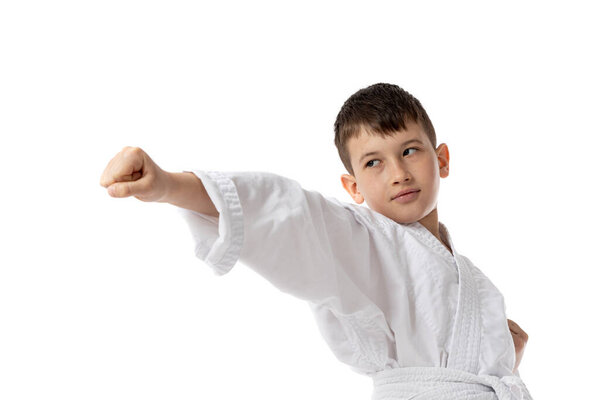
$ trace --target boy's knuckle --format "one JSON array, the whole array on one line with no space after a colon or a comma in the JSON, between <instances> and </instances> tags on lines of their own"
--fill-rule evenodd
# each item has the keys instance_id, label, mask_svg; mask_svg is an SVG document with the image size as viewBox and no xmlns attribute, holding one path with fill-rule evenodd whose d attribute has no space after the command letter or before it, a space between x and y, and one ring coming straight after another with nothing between
<instances>
[{"instance_id":1,"label":"boy's knuckle","mask_svg":"<svg viewBox=\"0 0 600 400\"><path fill-rule=\"evenodd\" d=\"M135 147L127 146L125 147L124 147L122 151L123 155L126 155L135 154L137 150L136 149Z\"/></svg>"},{"instance_id":2,"label":"boy's knuckle","mask_svg":"<svg viewBox=\"0 0 600 400\"><path fill-rule=\"evenodd\" d=\"M141 153L142 151L143 150L139 147L130 147L130 151L132 154L136 154L137 155Z\"/></svg>"}]
</instances>

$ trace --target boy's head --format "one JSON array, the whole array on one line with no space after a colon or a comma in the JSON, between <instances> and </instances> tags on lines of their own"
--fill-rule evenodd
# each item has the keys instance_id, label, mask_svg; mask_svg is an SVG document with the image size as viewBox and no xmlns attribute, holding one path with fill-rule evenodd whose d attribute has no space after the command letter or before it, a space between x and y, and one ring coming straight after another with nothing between
<instances>
[{"instance_id":1,"label":"boy's head","mask_svg":"<svg viewBox=\"0 0 600 400\"><path fill-rule=\"evenodd\" d=\"M370 208L400 223L412 223L417 221L437 227L437 197L439 189L439 178L448 176L448 166L449 158L447 146L443 143L436 149L436 137L434 128L427 114L418 100L396 85L379 83L360 90L350 97L341 108L335 123L335 143L342 161L349 173L342 175L342 184L357 203L367 202ZM416 191L406 196L397 196L406 190Z\"/></svg>"},{"instance_id":2,"label":"boy's head","mask_svg":"<svg viewBox=\"0 0 600 400\"><path fill-rule=\"evenodd\" d=\"M337 116L334 127L335 131L335 144L343 164L348 172L354 176L354 172L347 146L348 139L359 136L363 132L385 136L389 136L406 129L406 124L410 122L420 123L434 149L436 145L436 134L433 126L426 112L419 101L408 92L396 85L382 83L378 83L362 89L354 94L345 102Z\"/></svg>"}]
</instances>

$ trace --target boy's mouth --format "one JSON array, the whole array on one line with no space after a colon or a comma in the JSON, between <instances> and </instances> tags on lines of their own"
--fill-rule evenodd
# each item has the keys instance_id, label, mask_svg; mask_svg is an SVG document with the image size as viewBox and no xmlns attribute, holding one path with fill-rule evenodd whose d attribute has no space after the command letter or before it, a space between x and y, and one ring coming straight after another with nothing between
<instances>
[{"instance_id":1,"label":"boy's mouth","mask_svg":"<svg viewBox=\"0 0 600 400\"><path fill-rule=\"evenodd\" d=\"M418 189L406 189L396 194L392 199L393 200L394 200L403 196L405 196L411 193L417 192L421 191Z\"/></svg>"}]
</instances>

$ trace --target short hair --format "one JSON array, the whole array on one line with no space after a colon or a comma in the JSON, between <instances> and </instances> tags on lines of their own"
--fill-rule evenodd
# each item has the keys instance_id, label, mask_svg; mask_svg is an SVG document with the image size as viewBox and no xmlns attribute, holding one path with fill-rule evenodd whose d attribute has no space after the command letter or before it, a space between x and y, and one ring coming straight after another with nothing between
<instances>
[{"instance_id":1,"label":"short hair","mask_svg":"<svg viewBox=\"0 0 600 400\"><path fill-rule=\"evenodd\" d=\"M338 150L339 155L343 164L350 174L354 175L346 144L351 137L358 137L363 128L369 133L378 134L382 136L390 136L399 131L406 129L406 124L410 122L420 123L435 150L436 146L436 136L434 128L425 110L419 101L408 92L396 85L384 83L377 83L358 91L348 98L338 113L334 126L335 134L334 142Z\"/></svg>"}]
</instances>

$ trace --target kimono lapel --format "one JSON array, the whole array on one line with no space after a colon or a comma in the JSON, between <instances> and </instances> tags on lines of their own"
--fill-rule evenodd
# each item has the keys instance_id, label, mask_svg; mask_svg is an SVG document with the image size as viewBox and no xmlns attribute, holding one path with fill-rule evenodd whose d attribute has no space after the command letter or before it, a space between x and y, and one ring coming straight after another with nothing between
<instances>
[{"instance_id":1,"label":"kimono lapel","mask_svg":"<svg viewBox=\"0 0 600 400\"><path fill-rule=\"evenodd\" d=\"M457 253L446 226L439 222L439 230L441 239L449 245L453 252L451 252L426 228L418 222L410 225L415 231L429 246L433 250L453 263L457 267L458 285L458 297L451 337L446 367L472 373L477 375L479 368L479 359L481 343L481 310L479 297L471 266L468 260Z\"/></svg>"},{"instance_id":2,"label":"kimono lapel","mask_svg":"<svg viewBox=\"0 0 600 400\"><path fill-rule=\"evenodd\" d=\"M444 231L443 233L451 247L458 273L458 299L451 338L450 345L450 350L447 362L447 367L477 374L479 369L479 360L481 341L481 311L479 298L476 285L470 265L466 259L458 255L445 226L440 223L440 231Z\"/></svg>"}]
</instances>

